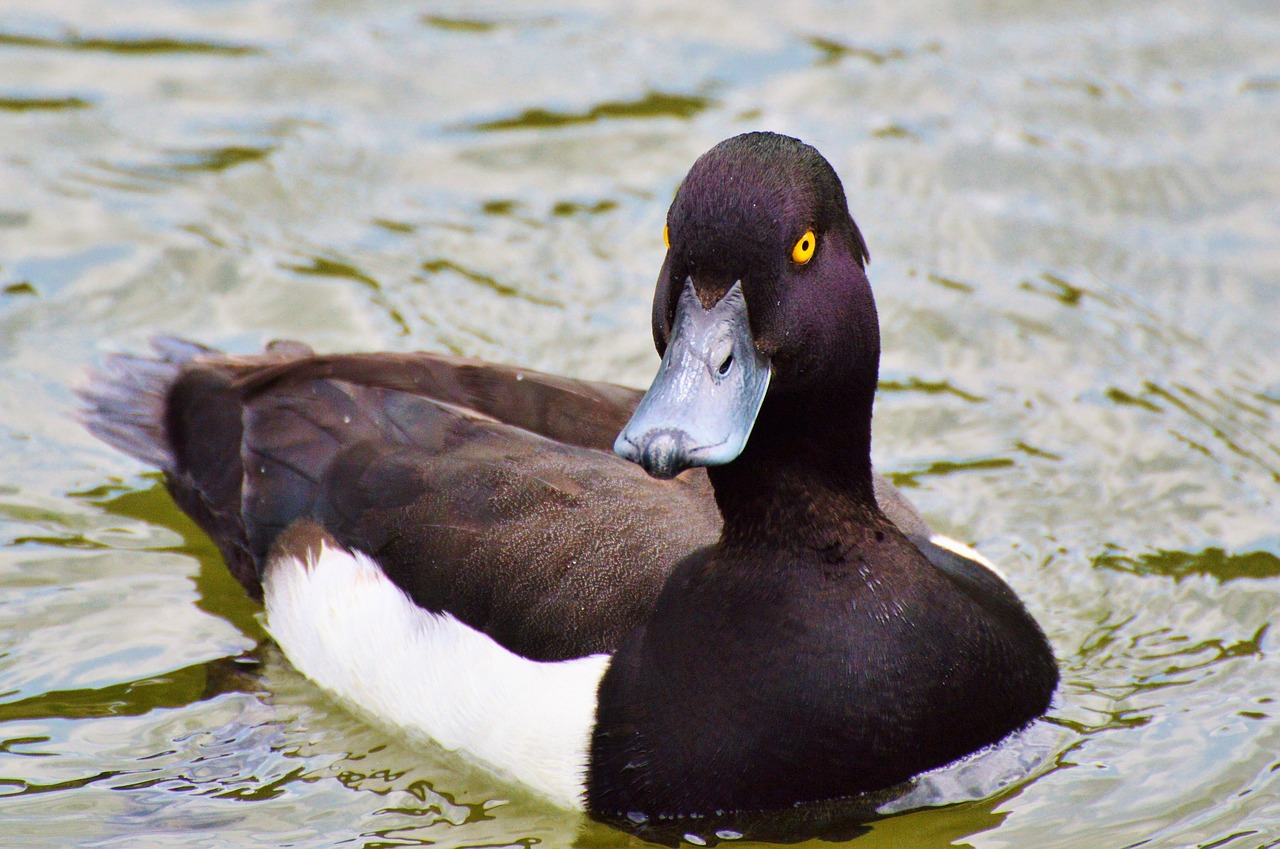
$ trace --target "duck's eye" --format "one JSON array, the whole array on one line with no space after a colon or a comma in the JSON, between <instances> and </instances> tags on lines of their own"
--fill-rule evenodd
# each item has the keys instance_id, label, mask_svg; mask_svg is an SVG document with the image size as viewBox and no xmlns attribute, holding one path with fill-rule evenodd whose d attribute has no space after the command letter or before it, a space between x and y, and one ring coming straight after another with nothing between
<instances>
[{"instance_id":1,"label":"duck's eye","mask_svg":"<svg viewBox=\"0 0 1280 849\"><path fill-rule=\"evenodd\" d=\"M793 247L791 254L791 258L796 264L803 265L810 261L816 249L816 234L811 229L803 234Z\"/></svg>"},{"instance_id":2,"label":"duck's eye","mask_svg":"<svg viewBox=\"0 0 1280 849\"><path fill-rule=\"evenodd\" d=\"M669 225L664 225L663 232L663 238L665 247L669 249L670 248L669 229Z\"/></svg>"}]
</instances>

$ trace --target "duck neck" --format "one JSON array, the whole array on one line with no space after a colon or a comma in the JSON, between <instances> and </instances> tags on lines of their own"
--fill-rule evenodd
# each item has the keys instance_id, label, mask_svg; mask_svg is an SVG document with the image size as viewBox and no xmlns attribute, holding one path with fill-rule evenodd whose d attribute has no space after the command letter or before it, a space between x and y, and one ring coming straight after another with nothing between
<instances>
[{"instance_id":1,"label":"duck neck","mask_svg":"<svg viewBox=\"0 0 1280 849\"><path fill-rule=\"evenodd\" d=\"M874 496L870 460L872 392L828 393L823 392L800 398L769 398L760 411L747 447L733 463L707 469L724 522L721 544L728 547L774 545L781 539L800 546L825 550L848 543L856 528L867 528L869 518L880 515Z\"/></svg>"}]
</instances>

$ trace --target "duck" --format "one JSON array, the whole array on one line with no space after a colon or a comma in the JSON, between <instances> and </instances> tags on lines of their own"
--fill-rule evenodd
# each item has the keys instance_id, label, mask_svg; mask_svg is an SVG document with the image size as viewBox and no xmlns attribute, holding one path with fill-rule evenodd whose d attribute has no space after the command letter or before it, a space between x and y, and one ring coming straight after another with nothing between
<instances>
[{"instance_id":1,"label":"duck","mask_svg":"<svg viewBox=\"0 0 1280 849\"><path fill-rule=\"evenodd\" d=\"M781 811L880 791L999 743L1046 713L1058 683L1058 669L1046 635L995 565L967 546L935 533L901 492L871 468L871 420L881 350L876 306L865 269L870 255L834 168L815 148L789 136L755 131L726 139L696 159L669 206L651 328L661 363L647 392L433 352L318 354L300 342L274 342L257 354L235 355L171 337L154 338L152 356L110 355L79 388L84 425L106 443L162 471L173 500L208 534L245 590L264 604L269 633L298 671L357 711L453 750L557 804L609 820Z\"/></svg>"}]
</instances>

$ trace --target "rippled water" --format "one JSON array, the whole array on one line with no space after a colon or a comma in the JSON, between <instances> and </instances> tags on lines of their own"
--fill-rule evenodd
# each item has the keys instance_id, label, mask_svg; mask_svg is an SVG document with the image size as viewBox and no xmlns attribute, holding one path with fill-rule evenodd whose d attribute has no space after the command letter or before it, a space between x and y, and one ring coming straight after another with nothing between
<instances>
[{"instance_id":1,"label":"rippled water","mask_svg":"<svg viewBox=\"0 0 1280 849\"><path fill-rule=\"evenodd\" d=\"M1269 629L1280 591L1280 10L1271 0L1138 2L648 3L175 2L6 1L0 13L0 635L0 844L16 846L616 845L633 839L549 808L450 755L367 725L330 701L284 662L213 550L139 465L94 442L73 420L69 385L107 350L138 350L159 329L240 351L289 335L327 349L436 349L641 385L656 366L646 319L667 201L694 157L720 138L751 128L781 129L815 143L836 165L870 246L885 347L875 454L935 524L996 558L1048 630L1064 669L1060 749L1045 773L991 800L888 817L854 840L858 846L1264 847L1280 843L1280 636Z\"/></svg>"}]
</instances>

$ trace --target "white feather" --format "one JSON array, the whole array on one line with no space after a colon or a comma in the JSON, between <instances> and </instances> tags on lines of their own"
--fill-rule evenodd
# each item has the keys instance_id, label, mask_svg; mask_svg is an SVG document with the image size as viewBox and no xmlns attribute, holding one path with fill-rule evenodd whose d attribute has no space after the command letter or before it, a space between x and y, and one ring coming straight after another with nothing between
<instances>
[{"instance_id":1,"label":"white feather","mask_svg":"<svg viewBox=\"0 0 1280 849\"><path fill-rule=\"evenodd\" d=\"M561 662L535 662L517 655L448 614L434 614L417 607L366 555L325 546L312 563L290 557L270 563L264 586L270 631L294 666L320 686L383 721L431 737L447 749L457 750L569 808L581 809L590 733L594 725L598 684L610 658L602 654Z\"/></svg>"},{"instance_id":2,"label":"white feather","mask_svg":"<svg viewBox=\"0 0 1280 849\"><path fill-rule=\"evenodd\" d=\"M969 545L942 534L935 534L929 537L929 541L938 547L946 549L959 556L975 562L992 572L1008 585L1008 577L991 561Z\"/></svg>"}]
</instances>

